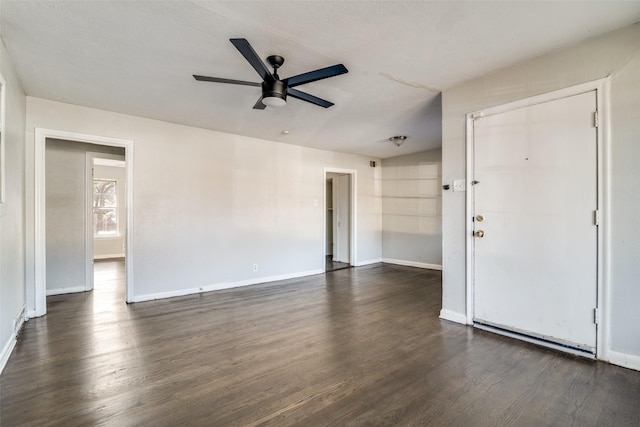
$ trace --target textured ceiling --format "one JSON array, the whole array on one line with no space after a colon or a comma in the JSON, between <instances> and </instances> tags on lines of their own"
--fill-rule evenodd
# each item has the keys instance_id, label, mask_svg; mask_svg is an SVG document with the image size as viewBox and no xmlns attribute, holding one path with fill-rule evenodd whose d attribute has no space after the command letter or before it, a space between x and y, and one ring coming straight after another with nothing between
<instances>
[{"instance_id":1,"label":"textured ceiling","mask_svg":"<svg viewBox=\"0 0 640 427\"><path fill-rule=\"evenodd\" d=\"M168 1L0 1L0 32L28 95L166 121L305 146L385 158L438 147L441 143L440 91L493 70L576 43L587 38L640 21L640 1L457 2L395 1ZM228 40L237 37L247 38L262 58L275 53L287 59L279 73L282 78L343 62L350 73L297 88L336 103L327 110L292 98L284 108L251 109L260 94L260 88L194 81L192 73L260 82L257 74ZM409 135L407 142L399 148L389 143L388 136Z\"/></svg>"}]
</instances>

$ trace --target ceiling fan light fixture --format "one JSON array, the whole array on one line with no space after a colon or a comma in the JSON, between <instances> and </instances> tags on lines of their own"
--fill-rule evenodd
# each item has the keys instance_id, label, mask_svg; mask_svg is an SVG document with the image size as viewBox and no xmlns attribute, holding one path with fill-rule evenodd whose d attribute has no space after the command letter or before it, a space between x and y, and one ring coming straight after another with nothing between
<instances>
[{"instance_id":1,"label":"ceiling fan light fixture","mask_svg":"<svg viewBox=\"0 0 640 427\"><path fill-rule=\"evenodd\" d=\"M286 105L286 95L287 97L286 85L282 81L276 80L270 81L264 81L262 84L263 89L263 93L262 104L273 107L282 107Z\"/></svg>"},{"instance_id":2,"label":"ceiling fan light fixture","mask_svg":"<svg viewBox=\"0 0 640 427\"><path fill-rule=\"evenodd\" d=\"M286 100L284 97L270 96L265 96L267 97L263 97L262 102L266 105L272 107L282 107L286 105Z\"/></svg>"},{"instance_id":3,"label":"ceiling fan light fixture","mask_svg":"<svg viewBox=\"0 0 640 427\"><path fill-rule=\"evenodd\" d=\"M407 136L392 136L394 137L390 137L389 139L391 142L392 143L398 147L402 145L405 141L407 138Z\"/></svg>"}]
</instances>

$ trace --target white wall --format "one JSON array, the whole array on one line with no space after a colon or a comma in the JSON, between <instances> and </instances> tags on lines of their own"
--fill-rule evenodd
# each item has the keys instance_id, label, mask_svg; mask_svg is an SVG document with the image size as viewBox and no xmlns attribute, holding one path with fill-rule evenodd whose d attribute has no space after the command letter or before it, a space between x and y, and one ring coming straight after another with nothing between
<instances>
[{"instance_id":1,"label":"white wall","mask_svg":"<svg viewBox=\"0 0 640 427\"><path fill-rule=\"evenodd\" d=\"M637 306L640 301L640 242L640 143L640 23L630 27L589 40L571 48L545 55L443 91L443 183L465 177L465 114L485 108L598 79L611 76L611 172L612 180L609 194L611 201L610 223L611 249L609 282L611 310L610 335L610 359L615 362L640 369L640 311ZM447 191L443 195L443 309L455 317L465 318L465 193Z\"/></svg>"},{"instance_id":2,"label":"white wall","mask_svg":"<svg viewBox=\"0 0 640 427\"><path fill-rule=\"evenodd\" d=\"M25 218L24 206L25 196L24 168L25 162L24 140L25 136L25 115L26 101L25 94L4 44L0 40L0 71L6 83L5 125L6 205L2 207L2 214L0 214L0 371L3 369L15 342L14 323L22 312L25 304L24 284L25 270L24 234Z\"/></svg>"},{"instance_id":3,"label":"white wall","mask_svg":"<svg viewBox=\"0 0 640 427\"><path fill-rule=\"evenodd\" d=\"M382 160L382 219L383 261L422 267L440 269L442 264L441 167L441 149L437 149Z\"/></svg>"},{"instance_id":4,"label":"white wall","mask_svg":"<svg viewBox=\"0 0 640 427\"><path fill-rule=\"evenodd\" d=\"M132 254L135 300L169 296L239 284L253 283L269 279L324 271L323 198L325 181L324 167L357 170L357 264L379 261L381 257L380 192L376 168L369 168L369 158L306 148L179 125L34 98L27 96L27 177L33 177L34 131L36 127L132 140L134 144L133 209L134 228ZM28 193L28 216L32 215L34 193ZM27 287L27 299L32 298L33 288L31 281ZM251 271L254 263L259 265L258 272Z\"/></svg>"},{"instance_id":5,"label":"white wall","mask_svg":"<svg viewBox=\"0 0 640 427\"><path fill-rule=\"evenodd\" d=\"M94 179L99 179L112 180L116 181L118 205L118 221L119 235L115 237L102 237L94 238L94 259L99 259L124 257L124 251L126 228L126 179L125 167L94 165Z\"/></svg>"}]
</instances>

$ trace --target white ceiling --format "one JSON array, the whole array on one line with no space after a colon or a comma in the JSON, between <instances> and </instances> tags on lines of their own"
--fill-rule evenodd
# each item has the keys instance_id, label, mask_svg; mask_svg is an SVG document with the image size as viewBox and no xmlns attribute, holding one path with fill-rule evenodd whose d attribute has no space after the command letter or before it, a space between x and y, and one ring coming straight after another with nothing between
<instances>
[{"instance_id":1,"label":"white ceiling","mask_svg":"<svg viewBox=\"0 0 640 427\"><path fill-rule=\"evenodd\" d=\"M220 131L306 146L383 158L427 150L441 145L440 91L483 74L580 41L640 21L640 1L469 1L179 1L0 1L0 32L28 95L48 99ZM326 109L291 98L285 108L251 109L260 95L260 88L194 81L192 73L259 82L259 76L228 40L237 37L247 38L261 57L279 53L287 59L279 74L283 78L343 62L350 73L297 88L333 102L337 105ZM409 135L405 144L397 148L387 140L392 135Z\"/></svg>"}]
</instances>

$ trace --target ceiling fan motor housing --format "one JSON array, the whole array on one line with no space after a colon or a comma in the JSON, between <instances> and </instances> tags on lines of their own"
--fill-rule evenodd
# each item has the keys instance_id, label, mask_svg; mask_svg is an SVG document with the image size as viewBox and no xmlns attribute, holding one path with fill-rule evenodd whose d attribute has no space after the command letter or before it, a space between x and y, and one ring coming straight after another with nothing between
<instances>
[{"instance_id":1,"label":"ceiling fan motor housing","mask_svg":"<svg viewBox=\"0 0 640 427\"><path fill-rule=\"evenodd\" d=\"M262 84L263 98L267 98L272 97L279 98L286 101L287 91L287 87L284 81L267 79L268 80L263 81Z\"/></svg>"}]
</instances>

